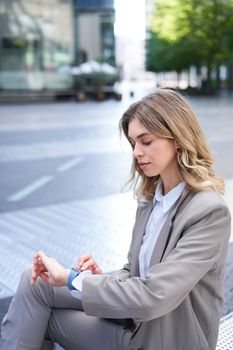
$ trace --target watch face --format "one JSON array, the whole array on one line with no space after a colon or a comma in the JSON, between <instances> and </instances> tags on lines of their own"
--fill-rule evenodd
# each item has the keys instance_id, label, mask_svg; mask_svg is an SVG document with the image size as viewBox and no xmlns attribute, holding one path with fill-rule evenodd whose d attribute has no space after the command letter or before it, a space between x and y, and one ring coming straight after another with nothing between
<instances>
[{"instance_id":1,"label":"watch face","mask_svg":"<svg viewBox=\"0 0 233 350\"><path fill-rule=\"evenodd\" d=\"M79 272L79 275L78 275L73 279L72 284L75 289L79 291L83 291L82 290L83 279L88 275L91 275L92 274L90 270L86 270L82 272Z\"/></svg>"}]
</instances>

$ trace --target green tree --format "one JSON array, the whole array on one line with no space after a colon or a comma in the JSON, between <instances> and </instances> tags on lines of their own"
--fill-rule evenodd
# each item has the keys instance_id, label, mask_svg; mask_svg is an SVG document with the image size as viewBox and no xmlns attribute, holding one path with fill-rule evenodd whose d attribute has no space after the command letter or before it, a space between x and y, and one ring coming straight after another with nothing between
<instances>
[{"instance_id":1,"label":"green tree","mask_svg":"<svg viewBox=\"0 0 233 350\"><path fill-rule=\"evenodd\" d=\"M151 31L147 42L146 59L146 65L147 69L153 71L157 72L174 70L178 72L188 68L193 64L198 64L198 55L194 56L195 54L187 38L183 38L177 42L170 42L167 40L160 38L157 33Z\"/></svg>"},{"instance_id":2,"label":"green tree","mask_svg":"<svg viewBox=\"0 0 233 350\"><path fill-rule=\"evenodd\" d=\"M232 61L233 41L232 37L233 27L233 0L156 0L155 7L152 18L152 34L148 44L148 67L152 67L153 53L155 61L160 60L159 52L162 52L164 56L168 55L168 60L172 64L171 69L184 69L191 65L198 65L196 66L206 65L208 73L207 76L207 85L211 88L211 72L221 61ZM158 45L158 52L157 52L156 45Z\"/></svg>"}]
</instances>

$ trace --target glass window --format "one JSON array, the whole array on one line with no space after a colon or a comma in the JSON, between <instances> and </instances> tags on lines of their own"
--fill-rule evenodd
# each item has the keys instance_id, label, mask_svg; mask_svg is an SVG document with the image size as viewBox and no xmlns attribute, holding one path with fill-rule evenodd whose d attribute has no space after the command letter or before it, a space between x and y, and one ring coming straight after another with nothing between
<instances>
[{"instance_id":1,"label":"glass window","mask_svg":"<svg viewBox=\"0 0 233 350\"><path fill-rule=\"evenodd\" d=\"M2 0L0 7L0 89L27 89L31 90L44 89L69 89L72 85L72 80L70 72L70 67L73 62L74 54L73 31L73 13L72 0L10 0Z\"/></svg>"}]
</instances>

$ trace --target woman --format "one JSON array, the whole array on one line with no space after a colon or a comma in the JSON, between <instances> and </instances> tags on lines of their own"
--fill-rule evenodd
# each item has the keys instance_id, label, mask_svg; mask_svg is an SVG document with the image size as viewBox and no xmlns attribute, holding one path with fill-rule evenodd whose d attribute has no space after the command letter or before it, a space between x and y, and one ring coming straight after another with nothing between
<instances>
[{"instance_id":1,"label":"woman","mask_svg":"<svg viewBox=\"0 0 233 350\"><path fill-rule=\"evenodd\" d=\"M132 104L122 117L120 124L133 149L132 180L138 175L136 194L139 202L127 264L115 276L105 275L89 254L85 255L79 259L76 269L65 269L55 259L47 257L43 252L37 253L34 258L33 269L23 274L16 294L2 325L3 350L51 349L55 341L67 349L88 349L200 350L214 350L216 345L219 321L223 299L223 280L224 266L230 232L230 214L220 194L223 190L223 181L214 172L210 153L196 117L188 104L181 95L171 90L164 89L145 97L137 103Z\"/></svg>"}]
</instances>

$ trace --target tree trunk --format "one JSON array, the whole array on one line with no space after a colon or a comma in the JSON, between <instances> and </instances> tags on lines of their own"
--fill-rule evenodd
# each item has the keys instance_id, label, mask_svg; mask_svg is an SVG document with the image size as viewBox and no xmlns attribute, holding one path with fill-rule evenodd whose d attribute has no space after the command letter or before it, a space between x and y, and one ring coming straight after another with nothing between
<instances>
[{"instance_id":1,"label":"tree trunk","mask_svg":"<svg viewBox=\"0 0 233 350\"><path fill-rule=\"evenodd\" d=\"M219 91L221 88L220 73L220 66L219 62L217 63L216 64L216 91Z\"/></svg>"},{"instance_id":2,"label":"tree trunk","mask_svg":"<svg viewBox=\"0 0 233 350\"><path fill-rule=\"evenodd\" d=\"M179 82L180 78L179 80L180 76L180 74L177 70L176 72L176 85L178 89L179 87Z\"/></svg>"},{"instance_id":3,"label":"tree trunk","mask_svg":"<svg viewBox=\"0 0 233 350\"><path fill-rule=\"evenodd\" d=\"M227 76L228 86L228 90L229 92L233 91L233 62L229 62L227 66Z\"/></svg>"},{"instance_id":4,"label":"tree trunk","mask_svg":"<svg viewBox=\"0 0 233 350\"><path fill-rule=\"evenodd\" d=\"M187 70L187 87L190 88L191 86L191 81L190 70L190 66Z\"/></svg>"},{"instance_id":5,"label":"tree trunk","mask_svg":"<svg viewBox=\"0 0 233 350\"><path fill-rule=\"evenodd\" d=\"M212 84L211 80L212 70L212 65L210 61L207 66L207 76L206 89L206 93L208 94L212 94L213 90L212 92Z\"/></svg>"},{"instance_id":6,"label":"tree trunk","mask_svg":"<svg viewBox=\"0 0 233 350\"><path fill-rule=\"evenodd\" d=\"M197 88L200 89L202 88L202 83L201 78L202 80L201 75L201 69L200 65L196 65L196 74Z\"/></svg>"}]
</instances>

